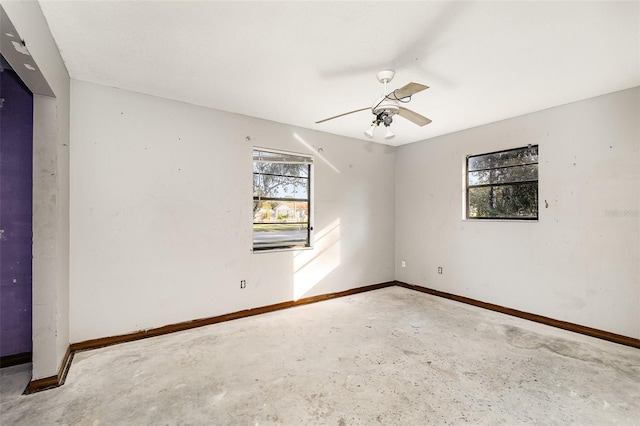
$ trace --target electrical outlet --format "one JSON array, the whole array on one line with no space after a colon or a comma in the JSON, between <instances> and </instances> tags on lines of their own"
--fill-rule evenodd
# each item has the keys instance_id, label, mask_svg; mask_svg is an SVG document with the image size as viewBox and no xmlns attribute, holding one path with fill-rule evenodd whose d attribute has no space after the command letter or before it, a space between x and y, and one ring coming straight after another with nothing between
<instances>
[{"instance_id":1,"label":"electrical outlet","mask_svg":"<svg viewBox=\"0 0 640 426\"><path fill-rule=\"evenodd\" d=\"M246 280L241 280L240 284L240 288L242 289L246 288Z\"/></svg>"},{"instance_id":2,"label":"electrical outlet","mask_svg":"<svg viewBox=\"0 0 640 426\"><path fill-rule=\"evenodd\" d=\"M401 263L401 265L404 269L406 266L406 261L402 260Z\"/></svg>"},{"instance_id":3,"label":"electrical outlet","mask_svg":"<svg viewBox=\"0 0 640 426\"><path fill-rule=\"evenodd\" d=\"M443 273L443 269L442 267L438 267L438 274L442 274Z\"/></svg>"}]
</instances>

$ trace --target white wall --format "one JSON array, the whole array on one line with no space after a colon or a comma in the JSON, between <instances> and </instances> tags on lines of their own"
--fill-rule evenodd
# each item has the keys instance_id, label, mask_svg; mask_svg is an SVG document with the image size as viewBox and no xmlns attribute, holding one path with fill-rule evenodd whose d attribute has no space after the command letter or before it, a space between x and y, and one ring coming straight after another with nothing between
<instances>
[{"instance_id":1,"label":"white wall","mask_svg":"<svg viewBox=\"0 0 640 426\"><path fill-rule=\"evenodd\" d=\"M34 95L33 204L33 259L32 263L33 309L32 331L33 347L32 380L53 376L57 374L69 345L69 149L69 76L37 1L2 1L3 7L42 73L55 94L55 98Z\"/></svg>"},{"instance_id":2,"label":"white wall","mask_svg":"<svg viewBox=\"0 0 640 426\"><path fill-rule=\"evenodd\" d=\"M70 341L75 342L109 336L392 280L398 280L633 337L640 337L640 229L639 88L624 91L400 147L392 148L79 81L72 81L71 270ZM315 214L318 242L312 251L251 254L251 148L256 146L316 154ZM463 169L465 156L530 144L540 145L540 220L536 222L478 222L462 220ZM240 290L239 280L247 279L248 289ZM437 266L444 267L444 275L436 274Z\"/></svg>"},{"instance_id":3,"label":"white wall","mask_svg":"<svg viewBox=\"0 0 640 426\"><path fill-rule=\"evenodd\" d=\"M71 246L70 323L71 343L206 317L394 280L394 178L395 148L307 130L80 81L72 80L71 151ZM313 250L252 254L252 146L315 154L315 215L316 245ZM247 289L239 289L240 279L247 279Z\"/></svg>"},{"instance_id":4,"label":"white wall","mask_svg":"<svg viewBox=\"0 0 640 426\"><path fill-rule=\"evenodd\" d=\"M400 147L396 159L396 279L405 282L633 337L640 337L640 88L634 88ZM540 209L538 222L484 222L462 220L463 171L465 156L528 145L539 144L539 191ZM437 266L443 266L443 275L437 275ZM404 269L399 265L402 259L408 263Z\"/></svg>"}]
</instances>

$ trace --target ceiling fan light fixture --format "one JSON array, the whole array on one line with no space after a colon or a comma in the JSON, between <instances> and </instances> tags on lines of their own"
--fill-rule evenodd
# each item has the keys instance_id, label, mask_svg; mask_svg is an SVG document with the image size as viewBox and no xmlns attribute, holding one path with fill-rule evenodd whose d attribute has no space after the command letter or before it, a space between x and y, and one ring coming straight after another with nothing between
<instances>
[{"instance_id":1,"label":"ceiling fan light fixture","mask_svg":"<svg viewBox=\"0 0 640 426\"><path fill-rule=\"evenodd\" d=\"M374 137L375 126L373 123L370 128L369 128L364 132L365 136L371 139Z\"/></svg>"},{"instance_id":2,"label":"ceiling fan light fixture","mask_svg":"<svg viewBox=\"0 0 640 426\"><path fill-rule=\"evenodd\" d=\"M384 137L385 140L389 140L394 138L395 136L395 135L390 128L390 127L387 126L386 129L386 133Z\"/></svg>"}]
</instances>

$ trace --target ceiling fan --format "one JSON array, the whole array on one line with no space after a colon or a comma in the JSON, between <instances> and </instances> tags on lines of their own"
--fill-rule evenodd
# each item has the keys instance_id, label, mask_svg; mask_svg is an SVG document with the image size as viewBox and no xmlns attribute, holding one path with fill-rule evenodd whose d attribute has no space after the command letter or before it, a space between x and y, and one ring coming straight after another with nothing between
<instances>
[{"instance_id":1,"label":"ceiling fan","mask_svg":"<svg viewBox=\"0 0 640 426\"><path fill-rule=\"evenodd\" d=\"M367 137L371 139L373 138L376 127L382 124L387 128L385 139L391 139L396 136L391 130L389 126L393 121L393 116L396 114L414 123L419 126L423 126L431 123L431 120L411 110L400 105L402 103L407 103L411 100L411 96L428 88L428 86L419 83L411 82L402 87L391 92L387 92L387 85L393 78L395 74L395 70L383 70L377 74L377 80L384 84L384 90L382 96L377 99L371 108L367 107L348 112L324 119L316 122L316 124L322 123L337 118L354 113L370 109L374 117L371 127L364 132Z\"/></svg>"}]
</instances>

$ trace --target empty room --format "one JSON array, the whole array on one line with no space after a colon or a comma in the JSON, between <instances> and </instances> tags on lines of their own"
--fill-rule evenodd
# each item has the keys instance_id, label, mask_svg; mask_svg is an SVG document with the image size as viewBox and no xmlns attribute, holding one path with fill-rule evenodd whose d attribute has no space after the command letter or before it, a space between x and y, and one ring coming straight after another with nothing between
<instances>
[{"instance_id":1,"label":"empty room","mask_svg":"<svg viewBox=\"0 0 640 426\"><path fill-rule=\"evenodd\" d=\"M0 425L141 425L164 424L215 425L640 424L640 1L94 1L0 0Z\"/></svg>"}]
</instances>

